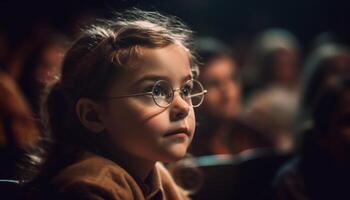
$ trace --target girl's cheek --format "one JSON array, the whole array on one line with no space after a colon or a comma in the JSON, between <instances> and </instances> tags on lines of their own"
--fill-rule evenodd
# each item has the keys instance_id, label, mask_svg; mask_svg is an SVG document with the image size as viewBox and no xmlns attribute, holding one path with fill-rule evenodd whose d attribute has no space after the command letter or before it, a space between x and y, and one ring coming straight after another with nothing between
<instances>
[{"instance_id":1,"label":"girl's cheek","mask_svg":"<svg viewBox=\"0 0 350 200\"><path fill-rule=\"evenodd\" d=\"M195 113L193 109L194 108L191 108L188 118L188 125L190 130L192 130L193 134L195 129L196 124L196 120Z\"/></svg>"},{"instance_id":2,"label":"girl's cheek","mask_svg":"<svg viewBox=\"0 0 350 200\"><path fill-rule=\"evenodd\" d=\"M165 113L163 109L161 109L152 102L152 104L150 105L143 103L145 102L137 101L137 99L136 99L133 101L130 100L129 105L126 105L130 108L127 112L134 114L132 115L134 116L130 119L136 119L141 123L148 123L146 122L152 120L155 118L162 118L157 116L163 115L163 113Z\"/></svg>"},{"instance_id":3,"label":"girl's cheek","mask_svg":"<svg viewBox=\"0 0 350 200\"><path fill-rule=\"evenodd\" d=\"M145 126L144 128L154 133L164 133L168 130L169 120L168 121L167 116L163 116L162 114L158 115L156 115L150 118L145 122Z\"/></svg>"}]
</instances>

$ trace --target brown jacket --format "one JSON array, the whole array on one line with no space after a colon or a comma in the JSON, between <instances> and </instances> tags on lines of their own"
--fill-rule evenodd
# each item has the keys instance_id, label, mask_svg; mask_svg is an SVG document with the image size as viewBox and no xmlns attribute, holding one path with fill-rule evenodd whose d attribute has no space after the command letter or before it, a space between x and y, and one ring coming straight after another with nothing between
<instances>
[{"instance_id":1,"label":"brown jacket","mask_svg":"<svg viewBox=\"0 0 350 200\"><path fill-rule=\"evenodd\" d=\"M85 158L61 171L52 181L53 186L61 199L85 199L98 200L102 199L117 200L178 200L189 199L181 188L177 186L167 170L166 170L162 164L157 163L153 172L150 178L150 187L143 184L131 176L131 175L118 165L110 160L94 154L89 154Z\"/></svg>"}]
</instances>

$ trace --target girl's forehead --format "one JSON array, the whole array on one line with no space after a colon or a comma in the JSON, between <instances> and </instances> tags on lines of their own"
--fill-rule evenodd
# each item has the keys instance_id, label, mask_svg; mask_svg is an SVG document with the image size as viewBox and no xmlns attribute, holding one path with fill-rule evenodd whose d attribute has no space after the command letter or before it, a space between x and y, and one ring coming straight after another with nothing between
<instances>
[{"instance_id":1,"label":"girl's forehead","mask_svg":"<svg viewBox=\"0 0 350 200\"><path fill-rule=\"evenodd\" d=\"M159 75L164 76L171 76L168 78L175 79L181 79L182 77L190 75L191 71L189 55L185 48L179 45L169 45L165 47L159 48L140 48L140 56L136 59L134 63L134 67L130 68L126 74L128 79L137 79L147 74Z\"/></svg>"}]
</instances>

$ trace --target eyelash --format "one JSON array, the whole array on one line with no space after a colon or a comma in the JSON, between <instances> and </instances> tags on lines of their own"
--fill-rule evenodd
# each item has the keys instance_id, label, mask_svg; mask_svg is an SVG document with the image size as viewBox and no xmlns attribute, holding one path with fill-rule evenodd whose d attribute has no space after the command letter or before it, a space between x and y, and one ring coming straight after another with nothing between
<instances>
[{"instance_id":1,"label":"eyelash","mask_svg":"<svg viewBox=\"0 0 350 200\"><path fill-rule=\"evenodd\" d=\"M153 88L154 84L147 86L143 89L143 92L151 92Z\"/></svg>"}]
</instances>

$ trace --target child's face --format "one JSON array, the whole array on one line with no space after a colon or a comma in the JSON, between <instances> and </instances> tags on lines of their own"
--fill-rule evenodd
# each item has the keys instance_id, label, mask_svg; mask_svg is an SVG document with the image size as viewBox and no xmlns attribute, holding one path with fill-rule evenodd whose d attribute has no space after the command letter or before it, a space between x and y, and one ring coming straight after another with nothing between
<instances>
[{"instance_id":1,"label":"child's face","mask_svg":"<svg viewBox=\"0 0 350 200\"><path fill-rule=\"evenodd\" d=\"M110 134L113 139L113 144L120 150L137 157L151 161L158 161L169 162L178 160L184 156L193 137L195 126L195 116L193 108L186 103L181 97L178 92L175 93L173 101L167 108L161 108L154 103L152 97L148 95L118 99L108 101L104 107L103 121L106 131ZM149 92L152 87L157 80L166 80L170 82L173 88L180 88L187 80L191 79L191 72L188 54L183 47L176 45L170 45L163 48L156 48L152 49L146 48L141 49L142 53L141 57L137 62L136 67L129 69L113 84L107 95L111 97L138 93Z\"/></svg>"}]
</instances>

